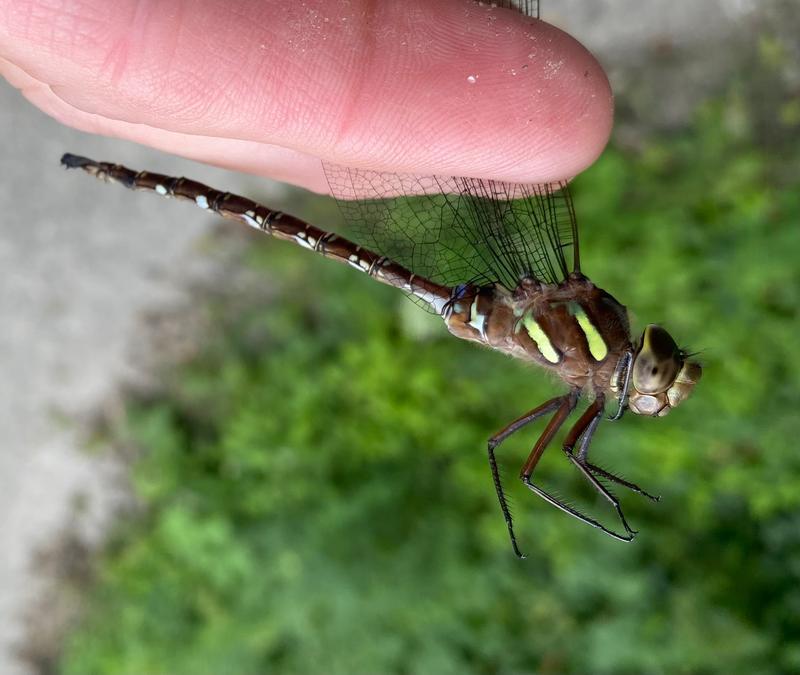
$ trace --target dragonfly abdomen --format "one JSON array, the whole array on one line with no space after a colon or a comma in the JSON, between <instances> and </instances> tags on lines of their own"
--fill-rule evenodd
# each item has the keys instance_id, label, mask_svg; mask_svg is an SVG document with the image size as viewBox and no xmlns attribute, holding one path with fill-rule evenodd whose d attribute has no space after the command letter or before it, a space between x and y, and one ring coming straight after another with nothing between
<instances>
[{"instance_id":1,"label":"dragonfly abdomen","mask_svg":"<svg viewBox=\"0 0 800 675\"><path fill-rule=\"evenodd\" d=\"M214 212L224 218L238 221L258 230L343 263L383 283L399 288L431 305L434 311L441 315L451 299L452 289L416 275L401 265L334 233L320 229L295 217L267 207L242 196L217 190L193 180L144 171L136 172L121 165L101 162L66 153L60 162L68 168L79 168L101 180L118 183L129 189L154 192L162 196L193 202L197 207Z\"/></svg>"}]
</instances>

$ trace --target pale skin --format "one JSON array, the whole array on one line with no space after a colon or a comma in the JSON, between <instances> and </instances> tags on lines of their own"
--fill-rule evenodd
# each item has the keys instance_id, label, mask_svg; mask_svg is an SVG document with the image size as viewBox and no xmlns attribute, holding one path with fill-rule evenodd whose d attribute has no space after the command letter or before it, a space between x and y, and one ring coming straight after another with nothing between
<instances>
[{"instance_id":1,"label":"pale skin","mask_svg":"<svg viewBox=\"0 0 800 675\"><path fill-rule=\"evenodd\" d=\"M589 166L603 150L611 130L613 107L608 80L596 60L575 39L551 26L505 10L465 0L385 0L308 0L303 3L280 0L188 0L165 3L154 0L65 0L56 4L39 0L0 0L0 73L32 103L61 122L84 131L127 139L200 161L281 180L321 192L328 191L319 159L363 168L405 173L461 175L521 182L548 182L569 179Z\"/></svg>"}]
</instances>

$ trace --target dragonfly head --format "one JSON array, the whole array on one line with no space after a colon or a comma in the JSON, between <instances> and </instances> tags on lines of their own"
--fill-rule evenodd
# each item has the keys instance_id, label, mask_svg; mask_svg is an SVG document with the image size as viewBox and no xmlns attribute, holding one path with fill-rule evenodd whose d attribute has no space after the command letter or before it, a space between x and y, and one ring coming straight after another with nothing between
<instances>
[{"instance_id":1,"label":"dragonfly head","mask_svg":"<svg viewBox=\"0 0 800 675\"><path fill-rule=\"evenodd\" d=\"M687 360L687 354L677 346L674 340L664 328L651 323L645 328L632 364L632 376L628 404L633 413L654 416L664 416L689 396L702 373L702 369L699 363Z\"/></svg>"}]
</instances>

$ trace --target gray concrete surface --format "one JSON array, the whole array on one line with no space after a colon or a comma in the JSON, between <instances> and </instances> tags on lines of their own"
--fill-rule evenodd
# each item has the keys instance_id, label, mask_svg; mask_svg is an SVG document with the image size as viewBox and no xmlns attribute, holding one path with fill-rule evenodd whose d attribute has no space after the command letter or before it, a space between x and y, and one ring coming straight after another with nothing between
<instances>
[{"instance_id":1,"label":"gray concrete surface","mask_svg":"<svg viewBox=\"0 0 800 675\"><path fill-rule=\"evenodd\" d=\"M18 659L15 652L25 638L37 640L36 630L26 632L25 612L35 604L47 606L48 577L35 565L36 553L51 545L65 528L76 528L89 544L99 541L121 496L119 470L111 461L81 450L82 419L100 406L116 405L118 382L135 375L140 366L130 348L140 338L142 311L181 300L181 279L209 262L194 249L212 221L199 212L167 206L162 201L113 189L62 171L57 164L60 153L69 150L101 158L113 158L128 164L187 175L234 190L256 182L163 156L127 143L91 137L63 128L28 105L17 92L0 82L0 129L2 133L0 200L0 551L0 675L34 672L37 668ZM544 2L543 17L572 32L600 55L621 87L628 67L661 44L707 46L733 32L743 30L742 18L752 5L744 0L673 1L609 0L552 0ZM84 495L82 510L73 508L78 495Z\"/></svg>"},{"instance_id":2,"label":"gray concrete surface","mask_svg":"<svg viewBox=\"0 0 800 675\"><path fill-rule=\"evenodd\" d=\"M0 83L0 127L4 141L0 161L0 340L0 552L0 674L28 672L15 658L15 651L25 636L24 612L48 585L35 563L36 556L68 529L76 529L88 543L97 542L121 496L118 470L108 458L83 451L83 422L96 408L116 405L118 382L135 377L140 365L132 359L132 343L141 332L141 312L181 301L181 279L212 263L192 249L213 221L201 212L151 199L105 186L59 168L59 156L66 150L125 161L133 166L157 167L171 173L189 173L203 180L238 189L247 179L175 159L130 144L95 138L62 127L30 106L15 90Z\"/></svg>"}]
</instances>

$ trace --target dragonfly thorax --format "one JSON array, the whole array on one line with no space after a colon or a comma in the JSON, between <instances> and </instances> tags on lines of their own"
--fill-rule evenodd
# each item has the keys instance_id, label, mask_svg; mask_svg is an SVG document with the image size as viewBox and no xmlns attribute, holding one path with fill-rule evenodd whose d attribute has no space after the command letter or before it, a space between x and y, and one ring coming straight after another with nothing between
<instances>
[{"instance_id":1,"label":"dragonfly thorax","mask_svg":"<svg viewBox=\"0 0 800 675\"><path fill-rule=\"evenodd\" d=\"M626 308L583 275L573 274L561 284L544 284L534 279L524 278L512 292L501 285L459 287L449 305L449 312L445 317L449 331L459 337L480 343L551 370L572 387L599 393L611 392L615 371L623 354L632 350Z\"/></svg>"}]
</instances>

